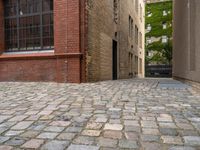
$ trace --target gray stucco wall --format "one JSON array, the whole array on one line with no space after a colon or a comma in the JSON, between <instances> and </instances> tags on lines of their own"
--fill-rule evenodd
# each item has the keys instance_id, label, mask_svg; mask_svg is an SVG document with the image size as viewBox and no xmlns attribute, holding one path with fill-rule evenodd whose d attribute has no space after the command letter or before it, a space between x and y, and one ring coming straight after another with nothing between
<instances>
[{"instance_id":1,"label":"gray stucco wall","mask_svg":"<svg viewBox=\"0 0 200 150\"><path fill-rule=\"evenodd\" d=\"M173 36L174 40L173 65L173 76L190 80L200 82L200 0L174 0L174 29Z\"/></svg>"}]
</instances>

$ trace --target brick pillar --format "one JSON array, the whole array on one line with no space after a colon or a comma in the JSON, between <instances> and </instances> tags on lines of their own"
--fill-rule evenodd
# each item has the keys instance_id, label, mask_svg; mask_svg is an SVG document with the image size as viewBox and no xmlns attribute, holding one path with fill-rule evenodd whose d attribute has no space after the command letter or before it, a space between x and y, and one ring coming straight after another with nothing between
<instances>
[{"instance_id":1,"label":"brick pillar","mask_svg":"<svg viewBox=\"0 0 200 150\"><path fill-rule=\"evenodd\" d=\"M79 20L80 14L80 9L79 0L54 0L54 27L55 53L79 53L80 51L80 18Z\"/></svg>"},{"instance_id":2,"label":"brick pillar","mask_svg":"<svg viewBox=\"0 0 200 150\"><path fill-rule=\"evenodd\" d=\"M59 57L57 60L57 81L60 82L76 82L80 83L81 81L81 57L78 55L81 53L80 36L81 36L80 29L80 0L54 0L54 38L55 54L57 55L64 54L66 55L70 55L70 57L65 57L61 59Z\"/></svg>"},{"instance_id":3,"label":"brick pillar","mask_svg":"<svg viewBox=\"0 0 200 150\"><path fill-rule=\"evenodd\" d=\"M81 82L87 82L86 71L86 57L88 42L88 10L86 8L86 4L87 6L86 1L88 0L80 0L81 10L80 8L81 13L80 11L81 16L80 14L80 18L81 26L80 24L81 30L81 51L83 54L83 56L81 62Z\"/></svg>"},{"instance_id":4,"label":"brick pillar","mask_svg":"<svg viewBox=\"0 0 200 150\"><path fill-rule=\"evenodd\" d=\"M3 4L3 0L0 0L0 40L1 38L0 43L0 54L3 53L4 49L5 51L5 47L4 32L4 11Z\"/></svg>"}]
</instances>

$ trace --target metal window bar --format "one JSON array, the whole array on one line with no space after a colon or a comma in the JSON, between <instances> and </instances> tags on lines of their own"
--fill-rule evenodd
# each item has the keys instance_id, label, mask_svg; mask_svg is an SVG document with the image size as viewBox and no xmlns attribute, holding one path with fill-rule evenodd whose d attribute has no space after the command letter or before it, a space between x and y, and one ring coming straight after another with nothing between
<instances>
[{"instance_id":1,"label":"metal window bar","mask_svg":"<svg viewBox=\"0 0 200 150\"><path fill-rule=\"evenodd\" d=\"M54 47L54 42L53 19L53 0L6 0L4 1L5 7L5 36L6 48L6 52L32 51L49 50L53 49ZM23 7L21 6L23 3ZM23 13L23 9L24 7L24 11ZM29 6L28 4L29 1ZM36 6L33 5L38 5Z\"/></svg>"}]
</instances>

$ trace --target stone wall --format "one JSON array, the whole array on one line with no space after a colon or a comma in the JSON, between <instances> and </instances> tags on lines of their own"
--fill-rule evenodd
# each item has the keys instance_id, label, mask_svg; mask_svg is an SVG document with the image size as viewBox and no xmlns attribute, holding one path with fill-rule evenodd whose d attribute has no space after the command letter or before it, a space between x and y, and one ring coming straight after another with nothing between
<instances>
[{"instance_id":1,"label":"stone wall","mask_svg":"<svg viewBox=\"0 0 200 150\"><path fill-rule=\"evenodd\" d=\"M174 40L173 69L173 76L176 77L193 81L200 82L200 45L199 40L200 36L200 32L199 28L200 20L199 16L200 12L200 1L198 0L185 0L179 1L181 0L175 0L174 3L174 34L173 36Z\"/></svg>"}]
</instances>

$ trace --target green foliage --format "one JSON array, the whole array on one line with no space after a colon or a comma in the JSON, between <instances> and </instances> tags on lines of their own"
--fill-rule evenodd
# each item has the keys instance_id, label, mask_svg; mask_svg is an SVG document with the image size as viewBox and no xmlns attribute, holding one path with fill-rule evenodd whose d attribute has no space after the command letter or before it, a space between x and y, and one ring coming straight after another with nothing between
<instances>
[{"instance_id":1,"label":"green foliage","mask_svg":"<svg viewBox=\"0 0 200 150\"><path fill-rule=\"evenodd\" d=\"M156 38L164 36L164 35L171 39L172 35L172 18L173 14L172 7L172 1L169 1L167 2L151 3L146 5L146 21L145 26L147 27L148 24L150 24L152 28L152 29L150 32L146 33L146 37L154 37ZM146 51L154 51L155 53L155 55L154 56L150 58L147 56L146 57L146 62L149 63L153 61L153 62L157 62L159 64L171 64L172 56L172 43L170 40L167 44L163 44L160 39L160 41L154 42L148 45L146 45ZM167 29L163 29L163 23L166 23L167 25ZM167 13L167 16L163 16L163 13L164 9ZM150 17L148 17L148 12L152 12L152 16ZM167 12L170 11L170 13Z\"/></svg>"},{"instance_id":2,"label":"green foliage","mask_svg":"<svg viewBox=\"0 0 200 150\"><path fill-rule=\"evenodd\" d=\"M172 41L169 41L168 43L164 45L162 53L163 57L166 58L167 64L170 65L172 64L172 54L173 56L172 51Z\"/></svg>"},{"instance_id":3,"label":"green foliage","mask_svg":"<svg viewBox=\"0 0 200 150\"><path fill-rule=\"evenodd\" d=\"M160 51L164 48L164 44L160 41L156 41L158 42L154 42L150 44L146 47L148 49L146 50L156 51Z\"/></svg>"},{"instance_id":4,"label":"green foliage","mask_svg":"<svg viewBox=\"0 0 200 150\"><path fill-rule=\"evenodd\" d=\"M165 35L169 37L171 37L172 33L172 27L168 27L167 29L162 29L162 25L152 25L152 30L148 33L146 33L146 37L159 37L163 35ZM163 30L160 30L161 29Z\"/></svg>"},{"instance_id":5,"label":"green foliage","mask_svg":"<svg viewBox=\"0 0 200 150\"><path fill-rule=\"evenodd\" d=\"M156 52L155 53L153 57L150 57L146 56L146 62L147 64L151 62L157 62L159 64L164 64L171 65L172 63L172 41L167 42L169 43L163 44L162 44L160 40L159 42L155 42L151 44L146 47L146 51L150 51L149 50Z\"/></svg>"}]
</instances>

